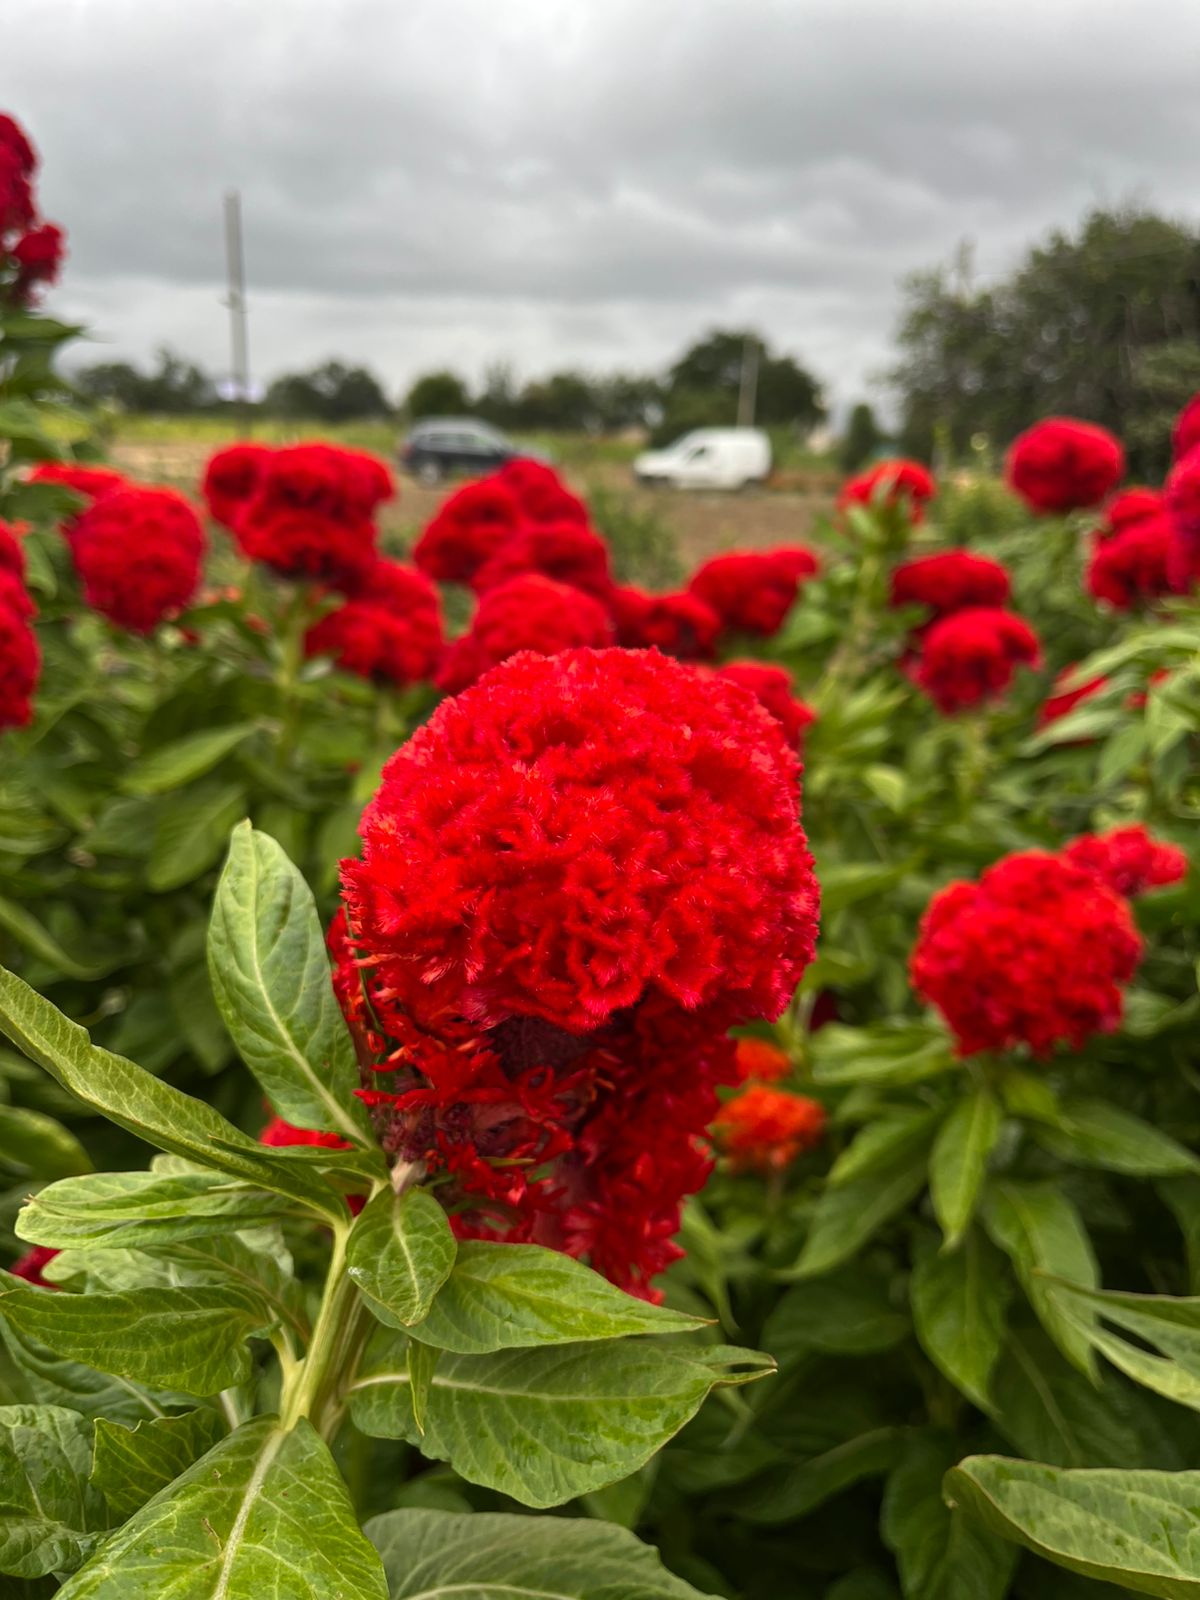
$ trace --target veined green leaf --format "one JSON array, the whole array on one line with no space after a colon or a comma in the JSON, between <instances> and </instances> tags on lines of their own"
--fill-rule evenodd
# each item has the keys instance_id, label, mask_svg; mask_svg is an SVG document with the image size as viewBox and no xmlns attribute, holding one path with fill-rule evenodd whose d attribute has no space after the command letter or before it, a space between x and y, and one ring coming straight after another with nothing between
<instances>
[{"instance_id":1,"label":"veined green leaf","mask_svg":"<svg viewBox=\"0 0 1200 1600\"><path fill-rule=\"evenodd\" d=\"M17 1218L17 1236L33 1244L57 1247L92 1245L99 1247L129 1248L245 1228L276 1218L290 1206L285 1197L238 1182L224 1174L203 1171L165 1177L153 1172L102 1173L64 1179L45 1188L29 1200Z\"/></svg>"},{"instance_id":2,"label":"veined green leaf","mask_svg":"<svg viewBox=\"0 0 1200 1600\"><path fill-rule=\"evenodd\" d=\"M887 1275L870 1271L864 1263L854 1263L841 1271L788 1289L778 1301L763 1327L761 1339L765 1350L784 1368L815 1352L856 1356L879 1353L895 1347L909 1333L910 1323L905 1311L893 1304Z\"/></svg>"},{"instance_id":3,"label":"veined green leaf","mask_svg":"<svg viewBox=\"0 0 1200 1600\"><path fill-rule=\"evenodd\" d=\"M892 1025L880 1024L866 1029L830 1023L812 1037L811 1048L814 1081L826 1085L864 1083L880 1086L901 1086L918 1082L958 1067L950 1040L942 1030L921 1023Z\"/></svg>"},{"instance_id":4,"label":"veined green leaf","mask_svg":"<svg viewBox=\"0 0 1200 1600\"><path fill-rule=\"evenodd\" d=\"M90 1158L74 1135L62 1124L44 1113L23 1107L0 1104L0 1170L7 1170L23 1177L53 1179L86 1173L91 1170Z\"/></svg>"},{"instance_id":5,"label":"veined green leaf","mask_svg":"<svg viewBox=\"0 0 1200 1600\"><path fill-rule=\"evenodd\" d=\"M955 1458L952 1441L932 1433L912 1439L901 1463L891 1475L885 1492L881 1525L884 1540L895 1553L906 1600L1002 1600L1007 1593L1017 1552L988 1529L982 1528L942 1502L942 1477Z\"/></svg>"},{"instance_id":6,"label":"veined green leaf","mask_svg":"<svg viewBox=\"0 0 1200 1600\"><path fill-rule=\"evenodd\" d=\"M102 977L121 963L124 953L97 961L68 952L54 936L25 907L0 896L0 929L6 932L30 953L64 976L86 981Z\"/></svg>"},{"instance_id":7,"label":"veined green leaf","mask_svg":"<svg viewBox=\"0 0 1200 1600\"><path fill-rule=\"evenodd\" d=\"M212 911L208 943L209 966L218 1007L237 1049L281 1116L301 1127L337 1133L360 1145L369 1141L367 1113L354 1094L358 1081L353 1045L332 987L328 956L313 897L299 872L274 840L243 822L233 832Z\"/></svg>"},{"instance_id":8,"label":"veined green leaf","mask_svg":"<svg viewBox=\"0 0 1200 1600\"><path fill-rule=\"evenodd\" d=\"M455 1262L456 1244L445 1213L433 1196L415 1187L397 1196L389 1187L375 1196L356 1220L347 1243L347 1270L378 1319L393 1327L407 1327L424 1319Z\"/></svg>"},{"instance_id":9,"label":"veined green leaf","mask_svg":"<svg viewBox=\"0 0 1200 1600\"><path fill-rule=\"evenodd\" d=\"M508 1348L620 1338L640 1334L689 1332L703 1325L699 1319L653 1305L622 1292L594 1271L561 1253L536 1246L467 1241L459 1245L457 1259L424 1320L412 1328L413 1336L423 1342L458 1354L477 1355Z\"/></svg>"},{"instance_id":10,"label":"veined green leaf","mask_svg":"<svg viewBox=\"0 0 1200 1600\"><path fill-rule=\"evenodd\" d=\"M749 1351L680 1346L654 1340L614 1340L499 1352L483 1356L443 1355L431 1377L422 1434L414 1421L404 1337L381 1329L350 1388L350 1414L360 1430L374 1436L405 1438L433 1458L447 1460L462 1477L537 1507L551 1506L612 1483L635 1471L689 1420L715 1385L748 1382L773 1370L769 1359Z\"/></svg>"},{"instance_id":11,"label":"veined green leaf","mask_svg":"<svg viewBox=\"0 0 1200 1600\"><path fill-rule=\"evenodd\" d=\"M886 1113L875 1117L858 1132L830 1169L827 1180L830 1187L837 1187L849 1181L865 1177L875 1170L892 1165L907 1152L929 1148L940 1114L934 1109L918 1108Z\"/></svg>"},{"instance_id":12,"label":"veined green leaf","mask_svg":"<svg viewBox=\"0 0 1200 1600\"><path fill-rule=\"evenodd\" d=\"M155 832L147 863L146 882L158 894L190 883L217 863L231 829L246 812L245 788L235 780L223 779L218 773L164 799L155 812Z\"/></svg>"},{"instance_id":13,"label":"veined green leaf","mask_svg":"<svg viewBox=\"0 0 1200 1600\"><path fill-rule=\"evenodd\" d=\"M957 1244L971 1221L983 1183L989 1159L1002 1125L1001 1107L989 1090L981 1085L960 1099L942 1124L932 1150L929 1174L931 1201L948 1249Z\"/></svg>"},{"instance_id":14,"label":"veined green leaf","mask_svg":"<svg viewBox=\"0 0 1200 1600\"><path fill-rule=\"evenodd\" d=\"M852 1257L874 1234L912 1201L925 1187L927 1173L929 1136L919 1145L902 1150L894 1160L840 1186L827 1188L816 1205L808 1235L798 1261L788 1276L804 1278L816 1277Z\"/></svg>"},{"instance_id":15,"label":"veined green leaf","mask_svg":"<svg viewBox=\"0 0 1200 1600\"><path fill-rule=\"evenodd\" d=\"M1099 1273L1090 1240L1076 1209L1055 1185L1007 1181L990 1185L984 1208L984 1221L991 1238L1010 1257L1030 1303L1046 1331L1070 1361L1093 1381L1096 1374L1089 1339L1076 1317L1066 1315L1050 1294L1047 1275L1095 1288Z\"/></svg>"},{"instance_id":16,"label":"veined green leaf","mask_svg":"<svg viewBox=\"0 0 1200 1600\"><path fill-rule=\"evenodd\" d=\"M0 1406L0 1572L16 1578L33 1579L59 1572L73 1572L90 1553L107 1524L103 1500L87 1483L92 1444L92 1423L74 1411L55 1406Z\"/></svg>"},{"instance_id":17,"label":"veined green leaf","mask_svg":"<svg viewBox=\"0 0 1200 1600\"><path fill-rule=\"evenodd\" d=\"M923 1349L945 1377L977 1406L989 1411L989 1383L1003 1343L1005 1314L1014 1289L1002 1256L977 1229L972 1229L953 1252L939 1252L932 1233L922 1231L917 1240L916 1258L910 1286L911 1304L916 1335Z\"/></svg>"},{"instance_id":18,"label":"veined green leaf","mask_svg":"<svg viewBox=\"0 0 1200 1600\"><path fill-rule=\"evenodd\" d=\"M231 727L203 729L183 736L142 757L131 766L122 784L126 793L137 796L158 795L181 787L211 770L254 731L254 723L242 723Z\"/></svg>"},{"instance_id":19,"label":"veined green leaf","mask_svg":"<svg viewBox=\"0 0 1200 1600\"><path fill-rule=\"evenodd\" d=\"M1076 1096L1062 1102L1055 1125L1040 1124L1035 1128L1038 1142L1069 1163L1141 1177L1165 1177L1200 1172L1200 1159L1164 1132L1104 1100Z\"/></svg>"},{"instance_id":20,"label":"veined green leaf","mask_svg":"<svg viewBox=\"0 0 1200 1600\"><path fill-rule=\"evenodd\" d=\"M132 1428L100 1418L96 1423L90 1482L104 1497L115 1520L122 1523L137 1512L155 1494L165 1488L222 1438L227 1430L219 1412L208 1408L199 1408L183 1414L139 1422Z\"/></svg>"},{"instance_id":21,"label":"veined green leaf","mask_svg":"<svg viewBox=\"0 0 1200 1600\"><path fill-rule=\"evenodd\" d=\"M1068 1282L1047 1280L1046 1289L1054 1304L1079 1328L1082 1337L1129 1377L1160 1394L1194 1410L1200 1410L1200 1297L1180 1298L1099 1290ZM1136 1345L1102 1328L1096 1316L1134 1335L1140 1341ZM1152 1346L1163 1354L1155 1355L1146 1346Z\"/></svg>"},{"instance_id":22,"label":"veined green leaf","mask_svg":"<svg viewBox=\"0 0 1200 1600\"><path fill-rule=\"evenodd\" d=\"M274 1418L262 1418L246 1424L218 1444L134 1515L60 1591L59 1600L131 1600L132 1595L171 1596L171 1600L250 1600L274 1596L291 1600L389 1600L379 1558L359 1529L346 1488L326 1446L304 1419L286 1433Z\"/></svg>"},{"instance_id":23,"label":"veined green leaf","mask_svg":"<svg viewBox=\"0 0 1200 1600\"><path fill-rule=\"evenodd\" d=\"M887 1425L836 1444L818 1456L778 1469L766 1481L753 1483L736 1497L739 1516L751 1524L777 1524L796 1520L864 1478L884 1476L895 1467L905 1445L905 1430Z\"/></svg>"}]
</instances>

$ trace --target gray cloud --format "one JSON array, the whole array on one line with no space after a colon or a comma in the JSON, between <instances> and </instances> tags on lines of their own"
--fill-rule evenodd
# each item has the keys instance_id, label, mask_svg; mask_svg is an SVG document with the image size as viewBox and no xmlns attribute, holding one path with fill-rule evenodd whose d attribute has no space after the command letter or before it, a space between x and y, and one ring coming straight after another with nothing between
<instances>
[{"instance_id":1,"label":"gray cloud","mask_svg":"<svg viewBox=\"0 0 1200 1600\"><path fill-rule=\"evenodd\" d=\"M1200 8L1191 0L952 0L489 0L207 0L187 8L154 0L5 0L5 96L42 148L44 209L68 227L72 254L60 305L87 318L112 351L141 356L165 340L219 368L224 360L220 193L240 186L246 210L254 361L264 374L335 352L369 361L396 387L430 364L454 363L476 377L490 360L508 358L528 372L554 364L653 366L708 324L750 320L817 369L836 398L855 397L887 358L900 278L974 238L981 271L1000 272L1030 238L1097 202L1137 197L1195 216L1200 138Z\"/></svg>"}]
</instances>

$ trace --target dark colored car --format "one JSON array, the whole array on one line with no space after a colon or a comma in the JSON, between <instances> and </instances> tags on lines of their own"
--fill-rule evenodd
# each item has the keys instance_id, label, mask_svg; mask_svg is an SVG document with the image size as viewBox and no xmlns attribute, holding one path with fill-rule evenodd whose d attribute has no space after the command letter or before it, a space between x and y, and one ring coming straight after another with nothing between
<instances>
[{"instance_id":1,"label":"dark colored car","mask_svg":"<svg viewBox=\"0 0 1200 1600\"><path fill-rule=\"evenodd\" d=\"M517 445L489 425L468 418L431 418L417 422L399 449L398 459L401 468L423 483L434 484L454 475L480 476L495 470L511 459L532 456L532 452Z\"/></svg>"}]
</instances>

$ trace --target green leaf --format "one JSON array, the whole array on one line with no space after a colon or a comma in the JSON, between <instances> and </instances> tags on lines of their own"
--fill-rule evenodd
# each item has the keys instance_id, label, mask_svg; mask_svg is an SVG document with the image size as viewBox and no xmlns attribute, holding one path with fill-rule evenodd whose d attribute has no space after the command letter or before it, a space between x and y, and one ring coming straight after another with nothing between
<instances>
[{"instance_id":1,"label":"green leaf","mask_svg":"<svg viewBox=\"0 0 1200 1600\"><path fill-rule=\"evenodd\" d=\"M227 860L217 888L208 935L209 966L217 1004L235 1046L281 1116L300 1127L337 1133L360 1145L369 1142L367 1114L354 1092L359 1082L353 1044L333 990L325 941L313 898L300 873L274 840L243 822L233 830Z\"/></svg>"},{"instance_id":2,"label":"green leaf","mask_svg":"<svg viewBox=\"0 0 1200 1600\"><path fill-rule=\"evenodd\" d=\"M849 1259L881 1228L908 1205L926 1186L928 1141L916 1148L905 1150L891 1163L872 1170L865 1176L825 1190L814 1211L808 1236L790 1277L816 1277Z\"/></svg>"},{"instance_id":3,"label":"green leaf","mask_svg":"<svg viewBox=\"0 0 1200 1600\"><path fill-rule=\"evenodd\" d=\"M656 1600L705 1600L697 1590L663 1569L656 1551L622 1528L590 1519L561 1518L535 1519L525 1516L488 1513L465 1515L437 1510L413 1509L388 1512L369 1521L364 1531L381 1554L392 1600L433 1600L457 1595L463 1600Z\"/></svg>"},{"instance_id":4,"label":"green leaf","mask_svg":"<svg viewBox=\"0 0 1200 1600\"><path fill-rule=\"evenodd\" d=\"M183 736L142 757L131 766L121 783L125 793L137 796L159 795L179 788L210 771L255 730L253 723L243 723L231 727L203 729Z\"/></svg>"},{"instance_id":5,"label":"green leaf","mask_svg":"<svg viewBox=\"0 0 1200 1600\"><path fill-rule=\"evenodd\" d=\"M447 1460L462 1477L538 1508L557 1504L619 1480L640 1467L696 1413L712 1386L749 1381L772 1370L770 1361L756 1353L717 1347L679 1347L664 1341L618 1340L505 1351L484 1356L443 1355L430 1382L423 1435L414 1421L403 1336L381 1329L350 1387L350 1415L360 1430L372 1436L405 1438L431 1458Z\"/></svg>"},{"instance_id":6,"label":"green leaf","mask_svg":"<svg viewBox=\"0 0 1200 1600\"><path fill-rule=\"evenodd\" d=\"M895 1467L904 1447L905 1430L889 1425L838 1443L822 1454L779 1470L756 1482L737 1498L738 1515L749 1524L777 1524L797 1520L864 1478L884 1476Z\"/></svg>"},{"instance_id":7,"label":"green leaf","mask_svg":"<svg viewBox=\"0 0 1200 1600\"><path fill-rule=\"evenodd\" d=\"M1067 1470L994 1456L974 1456L963 1461L947 1476L945 1490L948 1500L993 1533L1023 1545L1045 1559L1078 1574L1168 1600L1185 1600L1200 1595L1200 1472L1173 1473L1108 1469Z\"/></svg>"},{"instance_id":8,"label":"green leaf","mask_svg":"<svg viewBox=\"0 0 1200 1600\"><path fill-rule=\"evenodd\" d=\"M859 1356L876 1354L895 1347L909 1332L909 1318L892 1304L888 1277L856 1263L840 1272L790 1288L778 1301L762 1329L762 1346L784 1368L814 1351L836 1355Z\"/></svg>"},{"instance_id":9,"label":"green leaf","mask_svg":"<svg viewBox=\"0 0 1200 1600\"><path fill-rule=\"evenodd\" d=\"M1047 1281L1047 1290L1055 1306L1070 1318L1090 1344L1130 1378L1180 1404L1200 1411L1200 1299L1104 1291L1064 1282ZM1139 1342L1134 1344L1098 1326L1096 1315L1134 1335ZM1163 1354L1152 1354L1149 1345Z\"/></svg>"},{"instance_id":10,"label":"green leaf","mask_svg":"<svg viewBox=\"0 0 1200 1600\"><path fill-rule=\"evenodd\" d=\"M407 1327L422 1320L455 1264L456 1244L445 1213L433 1196L415 1187L398 1196L389 1187L373 1197L353 1225L347 1247L348 1272L378 1319L392 1327Z\"/></svg>"},{"instance_id":11,"label":"green leaf","mask_svg":"<svg viewBox=\"0 0 1200 1600\"><path fill-rule=\"evenodd\" d=\"M181 1415L141 1421L131 1428L101 1418L96 1422L90 1482L104 1497L114 1518L122 1523L135 1514L150 1498L175 1480L202 1455L214 1447L227 1430L217 1410L199 1408Z\"/></svg>"},{"instance_id":12,"label":"green leaf","mask_svg":"<svg viewBox=\"0 0 1200 1600\"><path fill-rule=\"evenodd\" d=\"M75 1570L90 1553L106 1523L103 1502L87 1482L92 1444L92 1423L78 1414L58 1406L0 1406L0 1573L26 1579Z\"/></svg>"},{"instance_id":13,"label":"green leaf","mask_svg":"<svg viewBox=\"0 0 1200 1600\"><path fill-rule=\"evenodd\" d=\"M152 892L164 892L188 884L215 865L221 854L231 829L245 813L246 800L244 788L237 783L214 778L200 783L180 794L173 795L158 808L154 839L148 859L146 881Z\"/></svg>"},{"instance_id":14,"label":"green leaf","mask_svg":"<svg viewBox=\"0 0 1200 1600\"><path fill-rule=\"evenodd\" d=\"M1190 1176L1160 1180L1155 1186L1164 1203L1172 1213L1183 1237L1188 1267L1188 1287L1192 1294L1200 1292L1200 1178Z\"/></svg>"},{"instance_id":15,"label":"green leaf","mask_svg":"<svg viewBox=\"0 0 1200 1600\"><path fill-rule=\"evenodd\" d=\"M63 1357L139 1383L170 1388L203 1398L245 1381L252 1368L246 1338L263 1330L270 1316L253 1296L232 1288L184 1288L83 1295L47 1292L6 1276L0 1280L0 1316L23 1335Z\"/></svg>"},{"instance_id":16,"label":"green leaf","mask_svg":"<svg viewBox=\"0 0 1200 1600\"><path fill-rule=\"evenodd\" d=\"M951 1442L933 1434L913 1439L901 1464L892 1473L885 1492L881 1524L883 1539L896 1556L905 1600L1001 1600L1008 1590L1017 1552L995 1535L944 1504L941 1492L942 1478L956 1456Z\"/></svg>"},{"instance_id":17,"label":"green leaf","mask_svg":"<svg viewBox=\"0 0 1200 1600\"><path fill-rule=\"evenodd\" d=\"M935 1141L930 1161L929 1181L931 1201L948 1249L958 1243L972 1219L987 1169L987 1163L998 1137L1003 1120L1000 1106L987 1087L980 1086L959 1100L944 1121Z\"/></svg>"},{"instance_id":18,"label":"green leaf","mask_svg":"<svg viewBox=\"0 0 1200 1600\"><path fill-rule=\"evenodd\" d=\"M878 896L893 888L907 876L911 869L909 862L888 865L877 862L863 863L845 863L821 868L820 875L822 916L829 919L842 910L863 900Z\"/></svg>"},{"instance_id":19,"label":"green leaf","mask_svg":"<svg viewBox=\"0 0 1200 1600\"><path fill-rule=\"evenodd\" d=\"M990 1185L983 1213L986 1227L994 1242L1010 1257L1028 1299L1044 1328L1070 1362L1093 1381L1097 1372L1087 1336L1080 1328L1077 1319L1067 1316L1051 1296L1047 1275L1095 1288L1098 1280L1097 1265L1088 1235L1074 1205L1054 1184L1004 1182Z\"/></svg>"},{"instance_id":20,"label":"green leaf","mask_svg":"<svg viewBox=\"0 0 1200 1600\"><path fill-rule=\"evenodd\" d=\"M344 1482L326 1447L306 1420L287 1433L274 1418L262 1418L246 1424L213 1448L129 1520L61 1590L57 1600L131 1600L169 1595L174 1600L357 1600L389 1600L380 1560L360 1531Z\"/></svg>"},{"instance_id":21,"label":"green leaf","mask_svg":"<svg viewBox=\"0 0 1200 1600\"><path fill-rule=\"evenodd\" d=\"M935 1109L917 1108L878 1116L865 1125L836 1160L827 1177L828 1184L832 1187L863 1177L878 1169L887 1167L907 1152L929 1147L940 1114Z\"/></svg>"},{"instance_id":22,"label":"green leaf","mask_svg":"<svg viewBox=\"0 0 1200 1600\"><path fill-rule=\"evenodd\" d=\"M40 1344L26 1338L0 1316L0 1367L7 1366L5 1387L16 1401L33 1405L60 1406L88 1417L104 1417L134 1424L141 1419L164 1415L168 1406L194 1404L194 1398L177 1393L151 1390L85 1365L60 1358Z\"/></svg>"},{"instance_id":23,"label":"green leaf","mask_svg":"<svg viewBox=\"0 0 1200 1600\"><path fill-rule=\"evenodd\" d=\"M210 1107L165 1084L130 1061L94 1046L83 1028L70 1021L18 977L0 967L0 1030L22 1051L89 1106L119 1126L158 1147L283 1194L340 1223L345 1219L344 1204L318 1176L305 1172L301 1165L272 1160L268 1151L242 1133Z\"/></svg>"},{"instance_id":24,"label":"green leaf","mask_svg":"<svg viewBox=\"0 0 1200 1600\"><path fill-rule=\"evenodd\" d=\"M1138 721L1117 726L1109 735L1101 748L1097 761L1097 784L1102 789L1106 789L1127 776L1146 755L1148 741L1144 722Z\"/></svg>"},{"instance_id":25,"label":"green leaf","mask_svg":"<svg viewBox=\"0 0 1200 1600\"><path fill-rule=\"evenodd\" d=\"M1200 1161L1191 1151L1157 1128L1101 1099L1078 1097L1063 1100L1056 1126L1037 1125L1037 1141L1063 1160L1076 1165L1112 1171L1136 1177L1167 1177L1200 1172Z\"/></svg>"},{"instance_id":26,"label":"green leaf","mask_svg":"<svg viewBox=\"0 0 1200 1600\"><path fill-rule=\"evenodd\" d=\"M17 1236L30 1243L61 1248L70 1245L127 1248L249 1227L278 1217L289 1206L285 1198L236 1181L223 1174L201 1171L169 1177L152 1172L103 1173L64 1179L45 1188L29 1200L16 1221Z\"/></svg>"},{"instance_id":27,"label":"green leaf","mask_svg":"<svg viewBox=\"0 0 1200 1600\"><path fill-rule=\"evenodd\" d=\"M124 958L124 951L99 961L71 954L54 937L26 908L0 896L0 927L33 955L63 976L88 981L102 977L119 965Z\"/></svg>"},{"instance_id":28,"label":"green leaf","mask_svg":"<svg viewBox=\"0 0 1200 1600\"><path fill-rule=\"evenodd\" d=\"M478 1355L509 1348L620 1338L632 1335L688 1332L703 1325L700 1319L650 1304L624 1293L595 1272L562 1253L535 1246L465 1240L458 1248L457 1258L427 1317L412 1330L418 1340L461 1355Z\"/></svg>"},{"instance_id":29,"label":"green leaf","mask_svg":"<svg viewBox=\"0 0 1200 1600\"><path fill-rule=\"evenodd\" d=\"M433 1375L441 1358L442 1352L437 1348L422 1344L410 1338L406 1352L407 1369L410 1383L410 1396L415 1426L423 1437L425 1429L425 1419Z\"/></svg>"},{"instance_id":30,"label":"green leaf","mask_svg":"<svg viewBox=\"0 0 1200 1600\"><path fill-rule=\"evenodd\" d=\"M940 1253L932 1234L924 1230L918 1235L910 1291L915 1335L927 1355L951 1383L980 1409L989 1410L989 1383L1002 1347L1006 1311L1014 1289L1002 1256L977 1229L972 1229L955 1251Z\"/></svg>"},{"instance_id":31,"label":"green leaf","mask_svg":"<svg viewBox=\"0 0 1200 1600\"><path fill-rule=\"evenodd\" d=\"M813 1036L810 1044L814 1082L830 1085L865 1083L881 1086L902 1086L919 1082L955 1068L961 1069L947 1035L942 1030L922 1024L878 1024L865 1028L829 1023Z\"/></svg>"},{"instance_id":32,"label":"green leaf","mask_svg":"<svg viewBox=\"0 0 1200 1600\"><path fill-rule=\"evenodd\" d=\"M55 1119L40 1112L21 1107L0 1104L0 1170L8 1170L22 1177L32 1177L39 1180L59 1178L89 1172L91 1167L90 1159L74 1134Z\"/></svg>"}]
</instances>

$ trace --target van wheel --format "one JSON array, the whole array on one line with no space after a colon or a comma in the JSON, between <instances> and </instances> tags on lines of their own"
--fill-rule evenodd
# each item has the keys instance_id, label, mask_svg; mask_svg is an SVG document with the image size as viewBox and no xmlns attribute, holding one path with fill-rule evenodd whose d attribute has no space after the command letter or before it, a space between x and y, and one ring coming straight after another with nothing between
<instances>
[{"instance_id":1,"label":"van wheel","mask_svg":"<svg viewBox=\"0 0 1200 1600\"><path fill-rule=\"evenodd\" d=\"M418 482L427 487L436 487L442 481L443 473L441 465L437 462L432 460L424 460L418 466L415 473Z\"/></svg>"}]
</instances>

